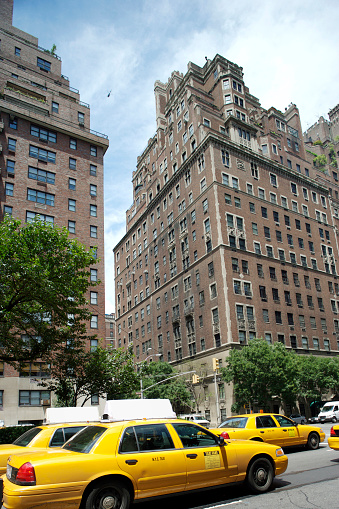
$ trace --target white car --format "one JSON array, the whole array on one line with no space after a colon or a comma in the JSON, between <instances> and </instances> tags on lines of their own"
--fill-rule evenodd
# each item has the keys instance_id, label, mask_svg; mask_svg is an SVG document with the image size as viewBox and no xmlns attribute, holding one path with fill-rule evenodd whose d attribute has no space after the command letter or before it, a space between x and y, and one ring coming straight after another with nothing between
<instances>
[{"instance_id":1,"label":"white car","mask_svg":"<svg viewBox=\"0 0 339 509\"><path fill-rule=\"evenodd\" d=\"M185 415L180 415L179 418L191 421L202 426L209 429L210 423L202 414L183 414Z\"/></svg>"}]
</instances>

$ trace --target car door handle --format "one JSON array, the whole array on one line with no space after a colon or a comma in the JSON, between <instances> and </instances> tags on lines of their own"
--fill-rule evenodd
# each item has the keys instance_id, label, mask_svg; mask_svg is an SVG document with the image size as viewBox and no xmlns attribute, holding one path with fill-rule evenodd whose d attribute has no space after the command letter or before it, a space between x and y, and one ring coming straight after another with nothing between
<instances>
[{"instance_id":1,"label":"car door handle","mask_svg":"<svg viewBox=\"0 0 339 509\"><path fill-rule=\"evenodd\" d=\"M131 459L129 460L125 460L125 463L129 465L134 465L139 461L135 459Z\"/></svg>"},{"instance_id":2,"label":"car door handle","mask_svg":"<svg viewBox=\"0 0 339 509\"><path fill-rule=\"evenodd\" d=\"M283 429L284 432L287 432L287 429Z\"/></svg>"},{"instance_id":3,"label":"car door handle","mask_svg":"<svg viewBox=\"0 0 339 509\"><path fill-rule=\"evenodd\" d=\"M259 432L263 434L264 432L265 431L261 431Z\"/></svg>"},{"instance_id":4,"label":"car door handle","mask_svg":"<svg viewBox=\"0 0 339 509\"><path fill-rule=\"evenodd\" d=\"M192 453L190 454L185 455L188 457L186 458L193 459L197 458L197 456L199 455L195 454Z\"/></svg>"}]
</instances>

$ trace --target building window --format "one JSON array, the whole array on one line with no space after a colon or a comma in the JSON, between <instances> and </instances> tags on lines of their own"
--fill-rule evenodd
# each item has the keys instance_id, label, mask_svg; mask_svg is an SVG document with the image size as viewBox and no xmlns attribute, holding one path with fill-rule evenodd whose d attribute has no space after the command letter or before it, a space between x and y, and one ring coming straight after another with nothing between
<instances>
[{"instance_id":1,"label":"building window","mask_svg":"<svg viewBox=\"0 0 339 509\"><path fill-rule=\"evenodd\" d=\"M14 184L7 182L5 184L5 194L8 196L13 196L14 194Z\"/></svg>"},{"instance_id":2,"label":"building window","mask_svg":"<svg viewBox=\"0 0 339 509\"><path fill-rule=\"evenodd\" d=\"M74 212L76 211L76 200L70 199L68 201L68 210Z\"/></svg>"},{"instance_id":3,"label":"building window","mask_svg":"<svg viewBox=\"0 0 339 509\"><path fill-rule=\"evenodd\" d=\"M50 391L45 391L31 390L33 391L25 390L19 390L19 406L35 406L50 405L51 401L50 400Z\"/></svg>"},{"instance_id":4,"label":"building window","mask_svg":"<svg viewBox=\"0 0 339 509\"><path fill-rule=\"evenodd\" d=\"M90 293L90 303L93 305L97 305L98 303L98 292L92 291ZM114 324L109 324L112 325Z\"/></svg>"},{"instance_id":5,"label":"building window","mask_svg":"<svg viewBox=\"0 0 339 509\"><path fill-rule=\"evenodd\" d=\"M92 225L90 225L90 237L95 238L97 238L98 237L97 232L97 228L99 227Z\"/></svg>"},{"instance_id":6,"label":"building window","mask_svg":"<svg viewBox=\"0 0 339 509\"><path fill-rule=\"evenodd\" d=\"M17 130L18 122L18 121L17 117L10 117L9 122L9 126L12 130L13 129Z\"/></svg>"},{"instance_id":7,"label":"building window","mask_svg":"<svg viewBox=\"0 0 339 509\"><path fill-rule=\"evenodd\" d=\"M97 176L97 166L91 164L90 167L90 175L93 176Z\"/></svg>"},{"instance_id":8,"label":"building window","mask_svg":"<svg viewBox=\"0 0 339 509\"><path fill-rule=\"evenodd\" d=\"M16 141L17 141L16 139L8 138L8 150L14 152L16 151Z\"/></svg>"},{"instance_id":9,"label":"building window","mask_svg":"<svg viewBox=\"0 0 339 509\"><path fill-rule=\"evenodd\" d=\"M90 215L93 217L97 217L97 206L95 205L90 204Z\"/></svg>"},{"instance_id":10,"label":"building window","mask_svg":"<svg viewBox=\"0 0 339 509\"><path fill-rule=\"evenodd\" d=\"M37 66L42 70L46 72L50 72L51 70L51 63L39 57L37 57Z\"/></svg>"},{"instance_id":11,"label":"building window","mask_svg":"<svg viewBox=\"0 0 339 509\"><path fill-rule=\"evenodd\" d=\"M69 160L69 169L74 170L76 170L76 159L70 157Z\"/></svg>"},{"instance_id":12,"label":"building window","mask_svg":"<svg viewBox=\"0 0 339 509\"><path fill-rule=\"evenodd\" d=\"M98 327L98 315L93 315L91 316L90 327L93 328L97 329ZM92 339L91 341L91 351L92 349ZM97 341L96 339L95 341Z\"/></svg>"},{"instance_id":13,"label":"building window","mask_svg":"<svg viewBox=\"0 0 339 509\"><path fill-rule=\"evenodd\" d=\"M56 153L30 145L29 150L29 156L37 159L41 161L53 163L55 164L56 160Z\"/></svg>"},{"instance_id":14,"label":"building window","mask_svg":"<svg viewBox=\"0 0 339 509\"><path fill-rule=\"evenodd\" d=\"M6 205L4 205L4 207L3 211L4 215L8 215L8 216L12 217L13 207Z\"/></svg>"},{"instance_id":15,"label":"building window","mask_svg":"<svg viewBox=\"0 0 339 509\"><path fill-rule=\"evenodd\" d=\"M75 190L76 188L76 179L70 178L69 177L68 184L68 188L71 190Z\"/></svg>"},{"instance_id":16,"label":"building window","mask_svg":"<svg viewBox=\"0 0 339 509\"><path fill-rule=\"evenodd\" d=\"M59 113L59 103L52 101L52 112L55 113Z\"/></svg>"},{"instance_id":17,"label":"building window","mask_svg":"<svg viewBox=\"0 0 339 509\"><path fill-rule=\"evenodd\" d=\"M85 120L85 116L83 112L78 112L78 121L80 125L84 125Z\"/></svg>"},{"instance_id":18,"label":"building window","mask_svg":"<svg viewBox=\"0 0 339 509\"><path fill-rule=\"evenodd\" d=\"M28 188L27 191L27 200L42 204L45 204L50 206L54 206L54 195L52 194Z\"/></svg>"},{"instance_id":19,"label":"building window","mask_svg":"<svg viewBox=\"0 0 339 509\"><path fill-rule=\"evenodd\" d=\"M68 223L68 231L73 234L75 234L75 228L76 222L74 221L69 220Z\"/></svg>"},{"instance_id":20,"label":"building window","mask_svg":"<svg viewBox=\"0 0 339 509\"><path fill-rule=\"evenodd\" d=\"M91 145L90 148L90 155L94 157L97 157L97 147L93 145Z\"/></svg>"},{"instance_id":21,"label":"building window","mask_svg":"<svg viewBox=\"0 0 339 509\"><path fill-rule=\"evenodd\" d=\"M92 184L90 184L90 195L93 196L97 196L97 186Z\"/></svg>"},{"instance_id":22,"label":"building window","mask_svg":"<svg viewBox=\"0 0 339 509\"><path fill-rule=\"evenodd\" d=\"M77 140L73 138L70 138L69 143L69 147L74 150L78 149L77 148Z\"/></svg>"}]
</instances>

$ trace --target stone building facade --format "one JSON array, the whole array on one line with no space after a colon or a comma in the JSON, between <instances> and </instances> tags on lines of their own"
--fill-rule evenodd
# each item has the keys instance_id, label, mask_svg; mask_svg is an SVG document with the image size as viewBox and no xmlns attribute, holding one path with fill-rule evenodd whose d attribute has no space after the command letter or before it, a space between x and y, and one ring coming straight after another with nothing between
<instances>
[{"instance_id":1,"label":"stone building facade","mask_svg":"<svg viewBox=\"0 0 339 509\"><path fill-rule=\"evenodd\" d=\"M13 0L0 0L0 221L6 213L25 222L38 215L46 221L68 228L71 238L76 238L88 247L96 247L100 263L91 268L91 278L103 281L100 286L93 288L88 297L93 315L88 327L91 332L97 333L99 338L105 338L104 234L103 181L103 158L108 146L107 136L90 130L90 106L80 100L79 91L70 86L69 79L62 74L60 58L55 54L40 47L37 38L12 26ZM43 417L43 408L51 403L51 395L37 386L36 380L45 375L45 367L38 362L19 374L9 366L1 364L0 393L0 417L7 425L19 422L39 422Z\"/></svg>"},{"instance_id":2,"label":"stone building facade","mask_svg":"<svg viewBox=\"0 0 339 509\"><path fill-rule=\"evenodd\" d=\"M339 323L339 298L337 221L330 188L337 188L337 183L330 174L326 180L307 156L298 109L293 103L282 112L273 107L266 111L244 83L243 69L219 55L201 67L189 62L186 75L174 71L166 83L155 82L156 122L157 130L138 159L132 179L134 197L133 204L126 214L126 234L115 247L116 346L132 347L139 362L154 352L154 361L168 361L181 371L195 370L200 382L194 386L196 408L215 424L231 413L233 399L232 389L220 380L216 366L222 367L231 349L240 348L255 337L263 337L270 343L278 341L301 355L338 355Z\"/></svg>"}]
</instances>

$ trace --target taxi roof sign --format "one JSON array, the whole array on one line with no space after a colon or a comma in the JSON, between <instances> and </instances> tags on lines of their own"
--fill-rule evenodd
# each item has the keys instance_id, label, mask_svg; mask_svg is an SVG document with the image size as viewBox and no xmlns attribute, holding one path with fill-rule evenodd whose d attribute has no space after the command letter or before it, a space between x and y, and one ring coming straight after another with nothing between
<instances>
[{"instance_id":1,"label":"taxi roof sign","mask_svg":"<svg viewBox=\"0 0 339 509\"><path fill-rule=\"evenodd\" d=\"M144 419L153 419L176 418L176 415L172 408L171 403L169 399L127 399L125 400L108 400L105 405L104 413L109 421L120 421Z\"/></svg>"},{"instance_id":2,"label":"taxi roof sign","mask_svg":"<svg viewBox=\"0 0 339 509\"><path fill-rule=\"evenodd\" d=\"M45 423L48 424L66 423L79 422L100 421L99 407L58 407L56 408L47 408L45 416Z\"/></svg>"}]
</instances>

